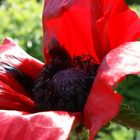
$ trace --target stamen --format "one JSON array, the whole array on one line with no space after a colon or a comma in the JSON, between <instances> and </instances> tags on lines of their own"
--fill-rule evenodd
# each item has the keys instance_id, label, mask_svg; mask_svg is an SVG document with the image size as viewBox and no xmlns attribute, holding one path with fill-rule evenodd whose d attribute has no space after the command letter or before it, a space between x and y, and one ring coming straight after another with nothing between
<instances>
[{"instance_id":1,"label":"stamen","mask_svg":"<svg viewBox=\"0 0 140 140\"><path fill-rule=\"evenodd\" d=\"M98 69L99 65L94 58L89 55L88 55L83 54L79 56L75 56L73 59L73 66L76 67L80 68L86 71L93 79L93 81L95 77Z\"/></svg>"},{"instance_id":2,"label":"stamen","mask_svg":"<svg viewBox=\"0 0 140 140\"><path fill-rule=\"evenodd\" d=\"M86 102L87 96L88 96L90 87L91 87L92 81L88 75L82 69L72 68L68 68L70 69L59 71L59 72L55 74L51 80L53 88L56 94L58 94L60 98L58 101L57 106L57 110L65 110L73 112L80 111L82 111L84 106Z\"/></svg>"},{"instance_id":3,"label":"stamen","mask_svg":"<svg viewBox=\"0 0 140 140\"><path fill-rule=\"evenodd\" d=\"M77 66L57 71L54 66L50 64L51 65L46 65L43 70L40 77L37 81L33 90L34 100L36 104L37 111L54 110L61 110L73 112L82 112L88 96L94 79L97 68L96 67L95 71L93 66L90 71L87 72L85 69L82 69ZM94 70L94 76L93 74L92 70L93 72Z\"/></svg>"},{"instance_id":4,"label":"stamen","mask_svg":"<svg viewBox=\"0 0 140 140\"><path fill-rule=\"evenodd\" d=\"M49 50L49 54L51 59L51 63L55 69L61 70L66 68L71 67L71 63L72 61L70 56L64 47L60 45L60 44L54 37L51 42L51 46Z\"/></svg>"},{"instance_id":5,"label":"stamen","mask_svg":"<svg viewBox=\"0 0 140 140\"><path fill-rule=\"evenodd\" d=\"M50 44L48 53L49 53L51 59L50 60L50 64L45 66L40 76L36 82L33 91L34 100L36 104L37 111L54 110L61 110L73 112L82 112L88 96L97 71L99 65L97 64L96 63L94 59L89 55L85 55L77 56L72 59L69 54L63 46L61 46L59 42L54 38L53 38Z\"/></svg>"}]
</instances>

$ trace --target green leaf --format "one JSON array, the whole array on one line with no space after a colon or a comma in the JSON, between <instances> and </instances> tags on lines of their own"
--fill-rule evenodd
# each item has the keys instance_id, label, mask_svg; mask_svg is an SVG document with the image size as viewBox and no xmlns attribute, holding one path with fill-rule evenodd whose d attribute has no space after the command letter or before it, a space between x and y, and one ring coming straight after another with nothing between
<instances>
[{"instance_id":1,"label":"green leaf","mask_svg":"<svg viewBox=\"0 0 140 140\"><path fill-rule=\"evenodd\" d=\"M124 98L122 106L121 106L119 114L113 120L113 121L122 125L128 128L134 128L132 129L140 130L140 95L140 75L128 75L125 79L125 80L120 83L117 88L117 92L121 94Z\"/></svg>"},{"instance_id":2,"label":"green leaf","mask_svg":"<svg viewBox=\"0 0 140 140\"><path fill-rule=\"evenodd\" d=\"M139 114L140 114L140 75L128 75L118 86L116 90L117 90L117 92L121 94L124 98L123 99L123 104L127 104L128 106L133 107L134 111Z\"/></svg>"},{"instance_id":3,"label":"green leaf","mask_svg":"<svg viewBox=\"0 0 140 140\"><path fill-rule=\"evenodd\" d=\"M112 120L114 122L122 125L128 128L132 128L138 130L140 130L140 114L135 113L135 112L134 108L129 106L130 105L123 104L121 107L119 114Z\"/></svg>"}]
</instances>

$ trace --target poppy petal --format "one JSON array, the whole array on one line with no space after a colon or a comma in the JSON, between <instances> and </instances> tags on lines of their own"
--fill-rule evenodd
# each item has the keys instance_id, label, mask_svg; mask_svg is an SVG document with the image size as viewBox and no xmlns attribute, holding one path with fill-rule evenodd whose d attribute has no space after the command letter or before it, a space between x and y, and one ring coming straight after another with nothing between
<instances>
[{"instance_id":1,"label":"poppy petal","mask_svg":"<svg viewBox=\"0 0 140 140\"><path fill-rule=\"evenodd\" d=\"M11 67L13 67L20 71L21 71L27 75L33 80L36 78L43 66L43 63L42 63L34 58L30 56L15 43L12 39L8 38L6 38L0 47L0 81L1 81L8 85L13 89L20 93L25 94L27 94L21 85L13 78L11 74L9 74L6 70L6 68Z\"/></svg>"},{"instance_id":2,"label":"poppy petal","mask_svg":"<svg viewBox=\"0 0 140 140\"><path fill-rule=\"evenodd\" d=\"M1 46L0 47L0 56L1 54L0 60L5 63L12 65L13 65L17 68L18 68L22 71L30 76L34 79L36 78L36 76L40 71L42 69L43 63L34 58L29 55L16 44L16 42L15 42L10 38L6 38L3 42Z\"/></svg>"},{"instance_id":3,"label":"poppy petal","mask_svg":"<svg viewBox=\"0 0 140 140\"><path fill-rule=\"evenodd\" d=\"M19 92L17 92L8 85L4 83L1 80L0 82L0 109L13 110L23 111L30 112L35 112L35 106L33 101L28 97Z\"/></svg>"},{"instance_id":4,"label":"poppy petal","mask_svg":"<svg viewBox=\"0 0 140 140\"><path fill-rule=\"evenodd\" d=\"M22 140L30 140L32 139L37 140L41 139L42 140L50 140L48 139L57 140L66 140L68 137L74 121L75 119L75 117L65 112L44 112L33 114L29 114L21 112L15 111L10 111L0 110L0 126L1 130L0 135L1 133L1 139L4 140L10 139L11 140L19 139Z\"/></svg>"},{"instance_id":5,"label":"poppy petal","mask_svg":"<svg viewBox=\"0 0 140 140\"><path fill-rule=\"evenodd\" d=\"M112 49L126 42L135 41L137 41L138 37L140 37L140 20L136 14L136 13L131 10L130 9L126 3L125 0L93 0L93 2L92 13L94 18L93 19L93 34L95 42L95 49L98 57L100 61L101 61L106 54ZM98 13L98 16L95 16L95 13Z\"/></svg>"},{"instance_id":6,"label":"poppy petal","mask_svg":"<svg viewBox=\"0 0 140 140\"><path fill-rule=\"evenodd\" d=\"M53 45L49 43L54 39L55 39L62 45L63 45L71 56L85 54L90 54L94 57L95 61L97 58L94 49L93 45L92 28L91 6L91 0L45 0L43 15L43 22L44 42L44 52L46 60L47 62L49 59L48 51L52 46Z\"/></svg>"},{"instance_id":7,"label":"poppy petal","mask_svg":"<svg viewBox=\"0 0 140 140\"><path fill-rule=\"evenodd\" d=\"M43 15L43 20L44 42L44 53L47 62L49 59L48 51L51 47L51 42L54 38L58 40L60 44L64 46L72 57L73 55L90 54L97 61L101 61L106 54L112 49L124 43L129 41L133 41L137 40L140 35L140 20L136 14L136 13L131 10L127 5L124 0L84 0L75 0L77 1L69 0L45 0Z\"/></svg>"},{"instance_id":8,"label":"poppy petal","mask_svg":"<svg viewBox=\"0 0 140 140\"><path fill-rule=\"evenodd\" d=\"M90 129L91 133L91 138L94 137L97 131L110 120L117 115L122 99L121 95L117 94L115 90L117 86L125 77L126 76L130 74L139 74L140 72L140 42L129 42L131 43L126 43L114 49L107 54L103 61L100 65L97 76L94 83L87 101L84 112L84 119L86 127Z\"/></svg>"}]
</instances>

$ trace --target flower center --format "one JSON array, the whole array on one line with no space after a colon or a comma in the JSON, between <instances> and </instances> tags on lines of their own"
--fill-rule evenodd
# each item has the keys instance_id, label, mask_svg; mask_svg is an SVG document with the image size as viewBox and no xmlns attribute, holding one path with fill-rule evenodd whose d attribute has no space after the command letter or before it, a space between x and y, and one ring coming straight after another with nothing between
<instances>
[{"instance_id":1,"label":"flower center","mask_svg":"<svg viewBox=\"0 0 140 140\"><path fill-rule=\"evenodd\" d=\"M48 52L50 56L50 63L49 65L45 65L44 69L42 71L40 76L36 82L32 91L34 101L36 105L37 111L54 110L60 110L74 112L82 112L88 96L98 68L98 64L96 64L94 59L89 55L85 55L83 54L80 56L76 56L72 58L71 57L64 47L60 45L60 44L56 39L52 39L52 41L50 44L50 48Z\"/></svg>"},{"instance_id":2,"label":"flower center","mask_svg":"<svg viewBox=\"0 0 140 140\"><path fill-rule=\"evenodd\" d=\"M45 66L39 78L36 82L33 90L33 94L34 100L36 104L37 111L60 110L72 112L82 112L88 96L90 92L91 87L96 74L97 69L97 65L95 68L95 66L91 68L91 71L88 70L88 72L84 69L78 67L80 66L75 67L71 67L69 68L56 71L56 67L55 67L51 64Z\"/></svg>"},{"instance_id":3,"label":"flower center","mask_svg":"<svg viewBox=\"0 0 140 140\"><path fill-rule=\"evenodd\" d=\"M71 112L82 111L87 99L92 82L92 80L88 74L81 69L75 68L69 68L65 70L62 70L57 73L52 77L51 82L53 87L54 93L58 95L59 97L58 101L56 104L57 110L66 110Z\"/></svg>"}]
</instances>

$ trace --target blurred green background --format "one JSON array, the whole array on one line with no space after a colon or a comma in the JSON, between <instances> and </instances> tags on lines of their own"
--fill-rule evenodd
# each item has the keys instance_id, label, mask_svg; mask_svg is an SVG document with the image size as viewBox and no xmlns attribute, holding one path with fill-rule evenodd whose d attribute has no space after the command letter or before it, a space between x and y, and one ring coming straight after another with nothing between
<instances>
[{"instance_id":1,"label":"blurred green background","mask_svg":"<svg viewBox=\"0 0 140 140\"><path fill-rule=\"evenodd\" d=\"M43 6L43 0L31 0L27 1L23 0L0 0L0 40L1 44L3 39L7 36L11 37L28 53L38 59L42 61L43 61L42 46L42 24L41 17ZM96 138L96 140L140 140L140 132L135 130L126 128L114 123L110 123L112 124L107 128L102 129L98 134ZM125 98L124 102L129 104L133 106L137 113L140 113L140 97L134 93L139 92L140 94L140 90L139 86L140 80L139 76L136 77L128 77L127 81L126 81L119 86L118 90L120 91L124 94ZM140 15L140 0L126 0L130 7ZM85 140L87 139L87 135L86 130L79 139L81 140ZM72 133L71 140L75 140L78 138L73 135Z\"/></svg>"},{"instance_id":2,"label":"blurred green background","mask_svg":"<svg viewBox=\"0 0 140 140\"><path fill-rule=\"evenodd\" d=\"M27 1L23 0L0 0L0 42L7 36L11 37L19 43L19 44L25 51L38 59L43 60L42 49L42 31L41 16L43 7L42 0L31 0Z\"/></svg>"}]
</instances>

